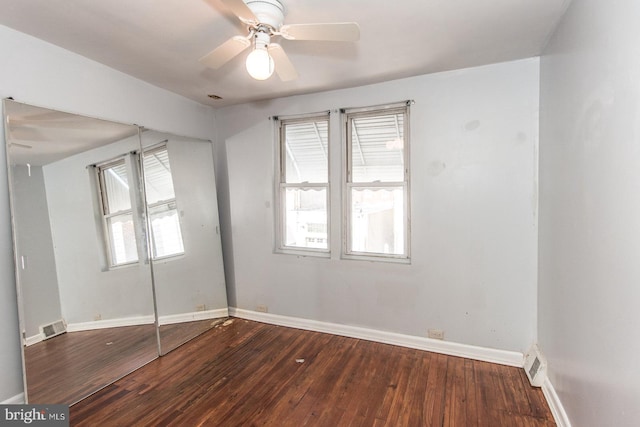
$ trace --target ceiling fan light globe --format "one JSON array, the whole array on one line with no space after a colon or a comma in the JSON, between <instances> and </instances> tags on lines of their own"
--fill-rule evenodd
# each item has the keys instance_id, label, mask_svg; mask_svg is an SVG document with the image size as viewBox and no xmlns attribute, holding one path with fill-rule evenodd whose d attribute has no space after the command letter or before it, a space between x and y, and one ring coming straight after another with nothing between
<instances>
[{"instance_id":1,"label":"ceiling fan light globe","mask_svg":"<svg viewBox=\"0 0 640 427\"><path fill-rule=\"evenodd\" d=\"M246 67L247 71L251 77L257 80L266 80L274 73L274 62L266 49L262 48L256 48L247 56L246 63Z\"/></svg>"}]
</instances>

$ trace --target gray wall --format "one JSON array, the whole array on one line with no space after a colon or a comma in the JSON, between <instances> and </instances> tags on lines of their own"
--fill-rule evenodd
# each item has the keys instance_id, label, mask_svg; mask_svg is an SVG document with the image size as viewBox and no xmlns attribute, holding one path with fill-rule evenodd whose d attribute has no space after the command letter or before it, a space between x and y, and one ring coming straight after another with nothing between
<instances>
[{"instance_id":1,"label":"gray wall","mask_svg":"<svg viewBox=\"0 0 640 427\"><path fill-rule=\"evenodd\" d=\"M153 305L150 268L149 264L139 263L115 269L106 269L103 255L104 239L101 228L96 226L96 216L95 201L97 190L89 175L88 165L105 162L139 148L139 139L137 135L121 141L75 155L43 167L49 205L49 214L54 244L62 313L66 321L70 324L94 321L97 314L104 320L110 320L146 316L151 320L153 315Z\"/></svg>"},{"instance_id":2,"label":"gray wall","mask_svg":"<svg viewBox=\"0 0 640 427\"><path fill-rule=\"evenodd\" d=\"M539 60L531 59L411 78L369 86L230 107L217 111L219 140L226 142L229 193L230 209L222 224L230 234L225 235L226 265L227 275L235 280L230 289L230 304L249 311L264 303L272 313L426 337L427 328L442 328L448 341L523 352L536 340L538 76ZM268 117L382 104L415 98L411 111L412 265L340 259L341 154L339 115L332 112L330 125L332 181L331 208L333 256L329 259L273 254L273 129Z\"/></svg>"},{"instance_id":3,"label":"gray wall","mask_svg":"<svg viewBox=\"0 0 640 427\"><path fill-rule=\"evenodd\" d=\"M539 298L539 337L541 349L548 358L550 378L574 426L637 426L640 419L640 371L638 367L640 336L638 305L640 298L640 112L640 57L638 47L640 36L640 1L620 1L574 0L541 58Z\"/></svg>"},{"instance_id":4,"label":"gray wall","mask_svg":"<svg viewBox=\"0 0 640 427\"><path fill-rule=\"evenodd\" d=\"M17 270L22 284L23 313L24 329L27 338L40 334L39 327L61 319L62 317L53 244L49 220L49 211L42 167L32 166L29 171L26 165L12 165L13 179L14 221L20 232L17 237L17 243L18 253L25 257L25 268Z\"/></svg>"},{"instance_id":5,"label":"gray wall","mask_svg":"<svg viewBox=\"0 0 640 427\"><path fill-rule=\"evenodd\" d=\"M101 260L103 237L101 227L96 228L93 198L98 196L88 176L87 165L104 162L138 149L138 136L108 146L88 151L48 165L44 168L50 208L49 212L54 239L63 315L68 323L92 322L97 314L104 320L114 320L153 315L149 264L137 264L111 269L104 269ZM219 231L215 182L214 161L210 142L181 137L148 130L143 135L143 145L169 139L167 143L177 205L179 211L185 251L183 255L154 261L154 274L158 306L160 316L195 312L197 306L204 305L209 310L227 308L227 303Z\"/></svg>"}]
</instances>

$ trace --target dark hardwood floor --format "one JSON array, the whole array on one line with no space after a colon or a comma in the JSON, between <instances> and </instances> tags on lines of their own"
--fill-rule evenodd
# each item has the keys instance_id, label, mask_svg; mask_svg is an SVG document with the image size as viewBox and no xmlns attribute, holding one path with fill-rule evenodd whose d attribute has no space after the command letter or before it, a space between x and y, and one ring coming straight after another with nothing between
<instances>
[{"instance_id":1,"label":"dark hardwood floor","mask_svg":"<svg viewBox=\"0 0 640 427\"><path fill-rule=\"evenodd\" d=\"M52 404L62 403L71 404L147 363L157 357L155 328L152 324L66 333L32 345L25 348L25 360L29 403Z\"/></svg>"},{"instance_id":2,"label":"dark hardwood floor","mask_svg":"<svg viewBox=\"0 0 640 427\"><path fill-rule=\"evenodd\" d=\"M157 339L154 324L149 325L128 326L66 333L32 345L25 348L25 358L29 403L54 404L72 404L158 357ZM167 352L184 343L186 339L197 336L222 320L209 319L161 326L160 331L163 352Z\"/></svg>"},{"instance_id":3,"label":"dark hardwood floor","mask_svg":"<svg viewBox=\"0 0 640 427\"><path fill-rule=\"evenodd\" d=\"M552 416L540 390L530 386L522 369L509 367L366 341L234 319L232 325L216 327L71 407L71 424L79 426L305 426L554 426Z\"/></svg>"}]
</instances>

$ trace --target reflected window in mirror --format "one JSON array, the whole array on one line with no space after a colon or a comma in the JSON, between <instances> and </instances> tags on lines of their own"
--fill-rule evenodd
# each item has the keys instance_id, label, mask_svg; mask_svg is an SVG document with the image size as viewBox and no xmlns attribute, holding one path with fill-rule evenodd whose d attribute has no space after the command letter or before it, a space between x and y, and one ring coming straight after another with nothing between
<instances>
[{"instance_id":1,"label":"reflected window in mirror","mask_svg":"<svg viewBox=\"0 0 640 427\"><path fill-rule=\"evenodd\" d=\"M138 256L132 206L130 194L129 179L124 157L112 162L99 166L98 171L103 220L108 248L110 266L117 266L137 262Z\"/></svg>"},{"instance_id":2,"label":"reflected window in mirror","mask_svg":"<svg viewBox=\"0 0 640 427\"><path fill-rule=\"evenodd\" d=\"M178 212L175 197L168 151L166 145L144 151L144 163L146 198L148 208L151 232L152 254L154 259L183 254L184 248Z\"/></svg>"},{"instance_id":3,"label":"reflected window in mirror","mask_svg":"<svg viewBox=\"0 0 640 427\"><path fill-rule=\"evenodd\" d=\"M104 233L110 267L118 267L137 262L143 254L139 254L138 243L145 237L136 227L137 215L142 215L143 203L136 195L136 190L130 183L137 183L140 178L137 165L139 160L138 154L130 153L122 157L97 166L98 181L103 220ZM184 248L168 152L166 144L143 150L143 162L147 209L148 209L152 254L153 260L184 254Z\"/></svg>"}]
</instances>

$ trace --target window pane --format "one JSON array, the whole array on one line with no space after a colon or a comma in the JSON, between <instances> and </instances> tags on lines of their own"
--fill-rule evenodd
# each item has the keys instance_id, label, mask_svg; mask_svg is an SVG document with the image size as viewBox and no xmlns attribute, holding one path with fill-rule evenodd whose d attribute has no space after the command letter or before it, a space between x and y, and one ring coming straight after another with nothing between
<instances>
[{"instance_id":1,"label":"window pane","mask_svg":"<svg viewBox=\"0 0 640 427\"><path fill-rule=\"evenodd\" d=\"M129 193L129 186L125 163L123 162L110 166L101 169L104 186L103 190L104 194L105 208L105 213L108 214L129 210L131 209L131 201Z\"/></svg>"},{"instance_id":2,"label":"window pane","mask_svg":"<svg viewBox=\"0 0 640 427\"><path fill-rule=\"evenodd\" d=\"M327 218L327 191L325 188L319 189L308 189L288 188L284 191L285 199L285 229L284 236L285 240L284 245L290 247L328 249Z\"/></svg>"},{"instance_id":3,"label":"window pane","mask_svg":"<svg viewBox=\"0 0 640 427\"><path fill-rule=\"evenodd\" d=\"M153 254L154 258L174 255L184 253L184 249L183 244L178 213L174 203L171 203L153 207L149 209L149 213L152 233Z\"/></svg>"},{"instance_id":4,"label":"window pane","mask_svg":"<svg viewBox=\"0 0 640 427\"><path fill-rule=\"evenodd\" d=\"M110 243L111 258L113 265L118 265L131 262L134 262L138 260L136 241L132 214L128 213L107 218L107 226L109 235Z\"/></svg>"},{"instance_id":5,"label":"window pane","mask_svg":"<svg viewBox=\"0 0 640 427\"><path fill-rule=\"evenodd\" d=\"M304 182L315 183L324 183L328 181L328 120L319 120L300 123L284 124L285 151L282 155L285 162L285 183L300 183Z\"/></svg>"},{"instance_id":6,"label":"window pane","mask_svg":"<svg viewBox=\"0 0 640 427\"><path fill-rule=\"evenodd\" d=\"M404 224L405 220L404 207L403 187L391 187L389 188L352 188L351 195L351 251L358 252L399 255L404 254Z\"/></svg>"},{"instance_id":7,"label":"window pane","mask_svg":"<svg viewBox=\"0 0 640 427\"><path fill-rule=\"evenodd\" d=\"M395 113L382 115L357 117L351 118L351 132L350 147L352 174L352 182L404 182L404 113Z\"/></svg>"},{"instance_id":8,"label":"window pane","mask_svg":"<svg viewBox=\"0 0 640 427\"><path fill-rule=\"evenodd\" d=\"M170 200L175 198L170 165L166 147L158 150L153 150L144 154L144 162L145 188L147 196L147 203L152 204L161 201Z\"/></svg>"}]
</instances>

